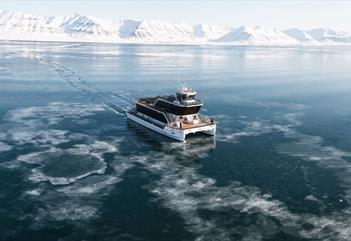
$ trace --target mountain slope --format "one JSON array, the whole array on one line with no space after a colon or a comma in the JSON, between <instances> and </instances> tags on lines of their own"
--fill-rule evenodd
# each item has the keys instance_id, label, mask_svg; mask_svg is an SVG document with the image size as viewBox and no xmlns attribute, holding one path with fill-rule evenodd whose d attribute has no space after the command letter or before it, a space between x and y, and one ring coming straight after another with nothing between
<instances>
[{"instance_id":1,"label":"mountain slope","mask_svg":"<svg viewBox=\"0 0 351 241\"><path fill-rule=\"evenodd\" d=\"M140 24L140 21L128 20L119 20L117 25L118 31L118 33L119 37L124 38L130 38L135 32Z\"/></svg>"},{"instance_id":2,"label":"mountain slope","mask_svg":"<svg viewBox=\"0 0 351 241\"><path fill-rule=\"evenodd\" d=\"M116 30L114 29L113 22L110 23L106 21L97 19L96 18L78 15L75 15L74 17L65 22L61 25L60 26L64 31L66 33L70 34L71 36L80 35L85 36L83 35L94 36L111 36L114 34L116 34Z\"/></svg>"},{"instance_id":3,"label":"mountain slope","mask_svg":"<svg viewBox=\"0 0 351 241\"><path fill-rule=\"evenodd\" d=\"M194 40L193 31L193 27L189 24L174 24L158 21L143 20L140 23L132 34L131 37L136 40L141 41L169 42L185 42Z\"/></svg>"},{"instance_id":4,"label":"mountain slope","mask_svg":"<svg viewBox=\"0 0 351 241\"><path fill-rule=\"evenodd\" d=\"M270 28L262 26L258 26L253 28L246 26L241 26L241 27L227 34L216 40L216 42L229 43L237 44L268 45L274 44L283 45L291 45L300 43L297 40L292 38L280 31L274 28Z\"/></svg>"},{"instance_id":5,"label":"mountain slope","mask_svg":"<svg viewBox=\"0 0 351 241\"><path fill-rule=\"evenodd\" d=\"M291 28L293 29L288 29L284 31L283 32L290 37L294 39L303 43L309 43L316 42L316 40L305 31L295 28Z\"/></svg>"},{"instance_id":6,"label":"mountain slope","mask_svg":"<svg viewBox=\"0 0 351 241\"><path fill-rule=\"evenodd\" d=\"M212 40L217 39L230 32L234 29L229 27L216 25L200 24L198 24L193 27L193 33L194 37L207 39L208 40Z\"/></svg>"},{"instance_id":7,"label":"mountain slope","mask_svg":"<svg viewBox=\"0 0 351 241\"><path fill-rule=\"evenodd\" d=\"M62 25L66 23L72 19L72 17L70 16L55 16L51 17L44 17L42 18L45 23L50 26L58 29L62 27Z\"/></svg>"}]
</instances>

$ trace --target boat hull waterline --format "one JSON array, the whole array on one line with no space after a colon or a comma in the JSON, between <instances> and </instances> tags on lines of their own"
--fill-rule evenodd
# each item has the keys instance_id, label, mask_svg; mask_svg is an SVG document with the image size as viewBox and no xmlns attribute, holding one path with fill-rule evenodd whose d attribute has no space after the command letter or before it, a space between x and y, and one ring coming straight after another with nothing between
<instances>
[{"instance_id":1,"label":"boat hull waterline","mask_svg":"<svg viewBox=\"0 0 351 241\"><path fill-rule=\"evenodd\" d=\"M197 133L199 132L214 136L216 132L216 124L214 123L209 125L196 127L185 129L173 128L167 125L163 127L154 124L154 123L147 121L133 113L129 112L126 113L127 118L143 126L161 134L170 138L174 139L178 141L185 142L186 137L188 134Z\"/></svg>"}]
</instances>

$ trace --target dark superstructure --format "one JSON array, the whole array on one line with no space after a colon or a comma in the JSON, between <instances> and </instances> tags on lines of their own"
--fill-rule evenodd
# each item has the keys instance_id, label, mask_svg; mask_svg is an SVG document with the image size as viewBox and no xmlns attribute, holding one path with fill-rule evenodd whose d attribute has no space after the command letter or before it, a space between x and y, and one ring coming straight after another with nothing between
<instances>
[{"instance_id":1,"label":"dark superstructure","mask_svg":"<svg viewBox=\"0 0 351 241\"><path fill-rule=\"evenodd\" d=\"M178 117L180 119L185 116L193 115L197 115L200 109L203 104L202 100L196 98L196 92L188 88L184 87L177 91L176 96L172 95L165 96L149 97L141 98L137 99L136 103L136 107L137 111L152 117L160 121L165 123L169 123L173 121ZM170 115L166 115L169 113Z\"/></svg>"}]
</instances>

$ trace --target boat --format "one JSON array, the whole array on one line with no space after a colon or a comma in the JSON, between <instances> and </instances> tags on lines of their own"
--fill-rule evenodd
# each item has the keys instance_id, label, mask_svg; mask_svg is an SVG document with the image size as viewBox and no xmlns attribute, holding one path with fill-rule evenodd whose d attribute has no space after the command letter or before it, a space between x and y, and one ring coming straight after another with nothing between
<instances>
[{"instance_id":1,"label":"boat","mask_svg":"<svg viewBox=\"0 0 351 241\"><path fill-rule=\"evenodd\" d=\"M194 90L182 84L175 95L168 95L152 97L146 97L135 99L135 107L126 113L127 118L140 124L154 131L184 143L187 135L200 132L213 136L216 134L216 124L213 119L199 115L199 111L203 105L203 101L197 97L197 92Z\"/></svg>"}]
</instances>

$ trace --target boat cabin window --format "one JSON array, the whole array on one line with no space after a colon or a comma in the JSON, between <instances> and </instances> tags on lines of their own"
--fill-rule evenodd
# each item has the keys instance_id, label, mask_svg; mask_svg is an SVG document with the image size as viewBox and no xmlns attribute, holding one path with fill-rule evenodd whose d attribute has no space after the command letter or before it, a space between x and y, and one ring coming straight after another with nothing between
<instances>
[{"instance_id":1,"label":"boat cabin window","mask_svg":"<svg viewBox=\"0 0 351 241\"><path fill-rule=\"evenodd\" d=\"M195 98L195 95L189 95L181 94L177 93L177 99L181 101L184 100L191 100Z\"/></svg>"},{"instance_id":2,"label":"boat cabin window","mask_svg":"<svg viewBox=\"0 0 351 241\"><path fill-rule=\"evenodd\" d=\"M188 99L194 99L195 95L190 95L189 94Z\"/></svg>"},{"instance_id":3,"label":"boat cabin window","mask_svg":"<svg viewBox=\"0 0 351 241\"><path fill-rule=\"evenodd\" d=\"M177 99L180 100L184 100L185 99L185 95L183 94L181 94L177 93Z\"/></svg>"}]
</instances>

